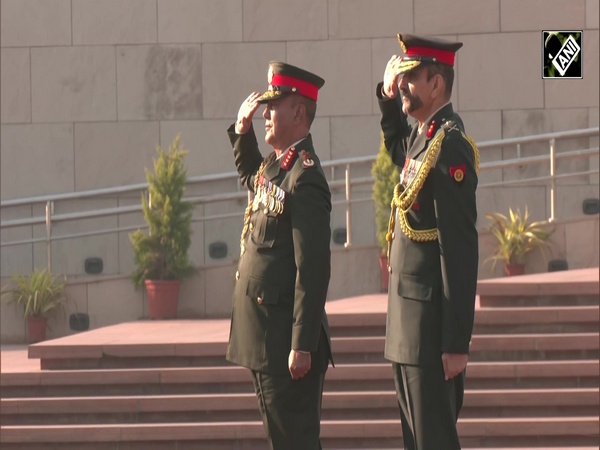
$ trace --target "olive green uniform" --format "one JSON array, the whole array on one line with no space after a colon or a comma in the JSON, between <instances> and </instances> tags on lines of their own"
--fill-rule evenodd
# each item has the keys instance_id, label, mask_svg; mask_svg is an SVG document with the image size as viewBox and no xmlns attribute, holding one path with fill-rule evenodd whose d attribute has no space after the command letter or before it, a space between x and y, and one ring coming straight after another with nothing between
<instances>
[{"instance_id":1,"label":"olive green uniform","mask_svg":"<svg viewBox=\"0 0 600 450\"><path fill-rule=\"evenodd\" d=\"M462 121L449 104L441 108L431 119L420 134L410 127L401 109L401 99L383 100L379 83L376 91L382 115L381 122L385 143L394 163L403 169L402 179L408 184L423 162L432 142L438 137L439 150L413 203L395 212L390 238L390 277L385 352L385 357L394 362L395 381L401 412L405 448L412 450L460 450L455 424L462 404L464 388L464 373L445 382L441 357L443 352L468 354L473 325L478 263L478 235L475 225L477 217L475 196L478 159L476 149L465 135Z\"/></svg>"},{"instance_id":2,"label":"olive green uniform","mask_svg":"<svg viewBox=\"0 0 600 450\"><path fill-rule=\"evenodd\" d=\"M255 193L255 199L247 213L245 230L241 244L241 253L234 291L230 336L226 359L234 363L251 369L261 412L271 447L276 450L316 450L320 448L319 439L320 407L324 375L331 357L327 319L324 309L330 276L330 228L331 194L318 158L314 151L310 135L277 160L274 151L263 161L253 129L242 135L235 134L233 125L228 130L236 165L242 184ZM288 368L288 357L292 349L311 353L312 360L310 372L298 381L292 380Z\"/></svg>"}]
</instances>

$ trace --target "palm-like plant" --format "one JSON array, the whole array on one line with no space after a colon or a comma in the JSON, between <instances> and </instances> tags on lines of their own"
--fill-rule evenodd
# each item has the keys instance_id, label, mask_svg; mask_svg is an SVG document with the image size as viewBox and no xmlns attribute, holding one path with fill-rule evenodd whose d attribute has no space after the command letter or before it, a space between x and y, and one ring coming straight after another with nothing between
<instances>
[{"instance_id":1,"label":"palm-like plant","mask_svg":"<svg viewBox=\"0 0 600 450\"><path fill-rule=\"evenodd\" d=\"M48 269L39 270L35 269L31 275L15 275L11 277L12 284L2 291L2 297L9 297L16 306L23 308L25 317L45 317L56 310L63 310L67 299L65 289L66 285L66 281L58 277L54 277Z\"/></svg>"},{"instance_id":2,"label":"palm-like plant","mask_svg":"<svg viewBox=\"0 0 600 450\"><path fill-rule=\"evenodd\" d=\"M509 208L509 216L499 213L489 213L484 216L492 222L489 228L491 234L497 239L497 243L494 253L489 259L493 262L492 270L498 261L502 261L506 264L515 264L522 263L523 257L534 250L539 248L545 259L545 254L544 250L553 231L548 229L549 223L547 220L541 221L530 222L528 209L526 208L523 216L518 208L516 212Z\"/></svg>"}]
</instances>

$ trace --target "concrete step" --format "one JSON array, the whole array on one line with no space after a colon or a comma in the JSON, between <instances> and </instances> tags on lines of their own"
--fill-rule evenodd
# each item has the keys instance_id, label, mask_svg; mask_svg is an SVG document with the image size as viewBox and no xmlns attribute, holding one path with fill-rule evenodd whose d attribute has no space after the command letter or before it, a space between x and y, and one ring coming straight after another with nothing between
<instances>
[{"instance_id":1,"label":"concrete step","mask_svg":"<svg viewBox=\"0 0 600 450\"><path fill-rule=\"evenodd\" d=\"M147 448L151 442L156 449L158 443L167 441L171 445L175 442L194 442L197 448L223 449L227 448L234 449L237 442L255 441L258 446L264 435L263 424L258 421L243 422L221 422L199 423L155 424L62 425L1 426L0 440L3 450L15 448L34 448L9 446L14 443L19 445L60 443L62 450L64 444L83 443L139 443L147 446L126 448ZM562 440L570 440L572 445L595 445L598 438L599 421L597 417L559 417L555 418L471 418L459 419L458 428L461 439L466 441L481 440L491 443L495 438L509 442L516 446L523 446L532 441L549 446L559 445ZM390 420L322 421L321 432L324 448L344 448L353 445L363 449L376 447L381 443L398 445L401 441L401 427L398 419ZM219 442L224 445L216 447L206 443ZM190 447L168 447L164 448L194 448Z\"/></svg>"},{"instance_id":2,"label":"concrete step","mask_svg":"<svg viewBox=\"0 0 600 450\"><path fill-rule=\"evenodd\" d=\"M479 308L475 311L474 334L527 333L546 333L555 332L559 333L592 332L597 330L600 322L600 305L564 306L494 307ZM349 313L341 313L331 314L329 318L331 336L336 337L359 336L385 336L386 316L385 311L361 314Z\"/></svg>"},{"instance_id":3,"label":"concrete step","mask_svg":"<svg viewBox=\"0 0 600 450\"><path fill-rule=\"evenodd\" d=\"M61 424L140 423L213 422L260 420L255 393L142 396L28 398L0 399L0 415L3 425ZM461 417L540 417L595 416L599 407L599 388L575 389L467 390ZM399 415L395 392L389 391L324 392L322 419L327 420L356 420L366 417L373 419L394 419Z\"/></svg>"},{"instance_id":4,"label":"concrete step","mask_svg":"<svg viewBox=\"0 0 600 450\"><path fill-rule=\"evenodd\" d=\"M470 359L474 361L499 360L590 359L598 358L600 347L600 333L589 332L587 333L553 333L497 334L474 335L471 342ZM345 363L378 362L383 360L385 338L381 336L363 336L359 337L340 337L332 339L332 349L337 361Z\"/></svg>"},{"instance_id":5,"label":"concrete step","mask_svg":"<svg viewBox=\"0 0 600 450\"><path fill-rule=\"evenodd\" d=\"M3 398L133 395L172 395L181 394L249 392L253 389L249 372L244 368L230 365L219 367L128 369L67 370L5 373L0 373L0 386ZM467 370L467 388L479 389L488 388L552 388L598 387L600 374L600 361L596 360L469 362ZM364 364L337 364L335 368L329 368L326 378L326 389L330 391L357 390L393 390L391 362Z\"/></svg>"}]
</instances>

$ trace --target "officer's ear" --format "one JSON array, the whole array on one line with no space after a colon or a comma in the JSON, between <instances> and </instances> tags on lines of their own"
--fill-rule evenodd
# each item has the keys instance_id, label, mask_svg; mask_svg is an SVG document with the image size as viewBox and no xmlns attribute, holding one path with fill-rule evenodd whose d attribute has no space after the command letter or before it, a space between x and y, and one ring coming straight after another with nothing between
<instances>
[{"instance_id":1,"label":"officer's ear","mask_svg":"<svg viewBox=\"0 0 600 450\"><path fill-rule=\"evenodd\" d=\"M445 81L441 74L437 73L432 78L433 85L432 88L432 96L437 97L443 96L445 92Z\"/></svg>"},{"instance_id":2,"label":"officer's ear","mask_svg":"<svg viewBox=\"0 0 600 450\"><path fill-rule=\"evenodd\" d=\"M294 120L298 122L302 120L305 116L306 118L306 107L305 103L301 100L299 100L296 104L294 110Z\"/></svg>"}]
</instances>

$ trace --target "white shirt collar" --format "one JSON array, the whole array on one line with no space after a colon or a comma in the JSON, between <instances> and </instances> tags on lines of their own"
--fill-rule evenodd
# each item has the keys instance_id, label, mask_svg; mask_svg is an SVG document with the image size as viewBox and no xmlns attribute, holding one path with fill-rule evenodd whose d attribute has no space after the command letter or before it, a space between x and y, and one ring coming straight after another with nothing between
<instances>
[{"instance_id":1,"label":"white shirt collar","mask_svg":"<svg viewBox=\"0 0 600 450\"><path fill-rule=\"evenodd\" d=\"M286 155L290 148L294 147L307 138L309 136L306 136L297 141L292 144L283 152L281 154L277 159L278 160L282 158Z\"/></svg>"},{"instance_id":2,"label":"white shirt collar","mask_svg":"<svg viewBox=\"0 0 600 450\"><path fill-rule=\"evenodd\" d=\"M433 113L431 114L427 120L420 125L418 129L418 133L420 134L425 127L431 122L431 120L438 112L452 102L448 101L439 108Z\"/></svg>"}]
</instances>

